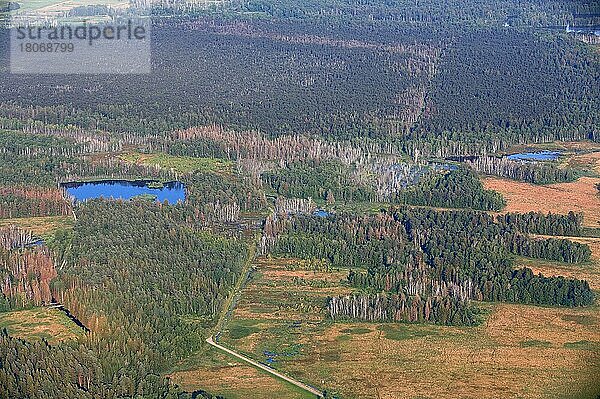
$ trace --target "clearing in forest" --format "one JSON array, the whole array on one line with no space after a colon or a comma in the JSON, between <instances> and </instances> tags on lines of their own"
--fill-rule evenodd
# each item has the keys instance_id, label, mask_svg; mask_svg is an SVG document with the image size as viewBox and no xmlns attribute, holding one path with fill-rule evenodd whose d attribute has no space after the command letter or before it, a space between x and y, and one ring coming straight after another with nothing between
<instances>
[{"instance_id":1,"label":"clearing in forest","mask_svg":"<svg viewBox=\"0 0 600 399\"><path fill-rule=\"evenodd\" d=\"M493 177L488 177L483 180L485 188L500 192L507 201L507 205L503 212L518 212L523 213L533 211L549 212L563 214L573 211L577 213L582 212L584 216L583 225L589 227L600 227L600 196L595 184L600 183L600 178L583 177L574 182L545 185L540 185Z\"/></svg>"},{"instance_id":2,"label":"clearing in forest","mask_svg":"<svg viewBox=\"0 0 600 399\"><path fill-rule=\"evenodd\" d=\"M120 158L128 162L148 166L157 166L164 169L170 169L176 172L185 174L198 171L203 172L209 172L228 175L232 173L233 162L214 158L201 158L182 156L174 156L162 153L142 154L144 153L131 152L131 153L120 154Z\"/></svg>"},{"instance_id":3,"label":"clearing in forest","mask_svg":"<svg viewBox=\"0 0 600 399\"><path fill-rule=\"evenodd\" d=\"M588 152L571 156L567 160L564 166L574 169L580 170L588 175L597 177L600 176L600 150L595 152Z\"/></svg>"},{"instance_id":4,"label":"clearing in forest","mask_svg":"<svg viewBox=\"0 0 600 399\"><path fill-rule=\"evenodd\" d=\"M586 308L545 308L533 306L508 304L479 304L488 314L485 324L474 327L452 327L417 324L348 322L334 323L327 318L325 307L327 297L352 292L344 283L346 271L310 270L310 263L278 259L259 259L252 279L242 292L242 297L230 322L221 336L221 343L304 382L338 394L340 398L484 398L550 398L571 397L575 392L582 398L597 398L596 373L600 372L600 319L597 306ZM246 374L237 383L249 383ZM207 370L194 370L203 374Z\"/></svg>"},{"instance_id":5,"label":"clearing in forest","mask_svg":"<svg viewBox=\"0 0 600 399\"><path fill-rule=\"evenodd\" d=\"M221 336L219 343L228 343L226 337L243 338L275 325L291 322L294 328L302 329L303 320L309 325L321 322L324 318L324 299L329 295L341 295L352 291L346 287L341 286L341 281L347 277L347 271L331 270L320 270L321 263L287 259L262 259L257 260L253 265L252 282L246 286L234 312L234 319L243 321L229 324ZM183 362L169 376L173 381L189 392L203 388L214 395L222 395L228 398L245 398L268 399L273 397L290 399L301 398L314 398L314 396L303 390L246 364L235 358L209 347ZM241 352L274 367L274 359L257 358L250 353ZM262 282L268 282L265 286L256 287ZM282 335L280 340L286 340L287 336ZM255 321L265 323L257 326Z\"/></svg>"},{"instance_id":6,"label":"clearing in forest","mask_svg":"<svg viewBox=\"0 0 600 399\"><path fill-rule=\"evenodd\" d=\"M76 338L83 334L83 330L72 321L59 309L45 308L33 308L35 309L22 310L0 313L0 329L6 328L10 335L27 340L44 339L52 345L65 340Z\"/></svg>"}]
</instances>

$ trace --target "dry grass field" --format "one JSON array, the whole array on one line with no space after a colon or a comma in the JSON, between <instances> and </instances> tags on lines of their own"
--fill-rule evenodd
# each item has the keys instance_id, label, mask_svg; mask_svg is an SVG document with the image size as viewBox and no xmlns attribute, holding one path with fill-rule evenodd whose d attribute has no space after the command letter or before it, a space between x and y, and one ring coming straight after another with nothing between
<instances>
[{"instance_id":1,"label":"dry grass field","mask_svg":"<svg viewBox=\"0 0 600 399\"><path fill-rule=\"evenodd\" d=\"M600 178L583 177L574 182L553 184L545 186L492 177L488 177L483 180L486 189L491 189L499 192L506 198L507 205L503 212L521 212L538 211L565 214L571 211L584 213L584 226L595 227L600 227L600 197L595 185L600 183Z\"/></svg>"},{"instance_id":2,"label":"dry grass field","mask_svg":"<svg viewBox=\"0 0 600 399\"><path fill-rule=\"evenodd\" d=\"M183 364L178 366L178 370L170 374L169 378L187 392L192 392L202 389L212 393L222 395L228 399L245 399L249 398L262 399L282 398L297 399L308 399L313 397L290 384L275 378L228 355L224 354L212 348L208 348Z\"/></svg>"},{"instance_id":3,"label":"dry grass field","mask_svg":"<svg viewBox=\"0 0 600 399\"><path fill-rule=\"evenodd\" d=\"M305 270L290 270L284 265L291 260L263 260L256 264L257 271L252 281L244 290L242 300L221 340L228 345L299 379L338 394L340 398L385 398L389 399L448 398L595 398L600 366L600 316L598 307L579 309L546 308L511 304L480 304L488 314L485 324L475 327L445 327L429 325L355 323L333 323L327 320L323 308L327 295L349 292L343 285L334 286L345 274L344 270L330 274Z\"/></svg>"},{"instance_id":4,"label":"dry grass field","mask_svg":"<svg viewBox=\"0 0 600 399\"><path fill-rule=\"evenodd\" d=\"M584 153L572 156L565 162L565 166L577 169L582 170L590 174L595 174L600 176L600 151L594 152Z\"/></svg>"},{"instance_id":5,"label":"dry grass field","mask_svg":"<svg viewBox=\"0 0 600 399\"><path fill-rule=\"evenodd\" d=\"M62 341L76 338L84 332L68 318L64 313L57 309L43 308L35 308L28 310L13 311L4 313L0 313L0 329L6 328L9 334L16 337L28 340L41 339L45 339L51 344L55 344Z\"/></svg>"}]
</instances>

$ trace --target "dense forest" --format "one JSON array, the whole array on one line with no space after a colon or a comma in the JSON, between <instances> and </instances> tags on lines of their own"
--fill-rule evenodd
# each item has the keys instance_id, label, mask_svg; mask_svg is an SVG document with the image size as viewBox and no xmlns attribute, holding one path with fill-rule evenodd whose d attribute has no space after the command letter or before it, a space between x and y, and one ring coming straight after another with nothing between
<instances>
[{"instance_id":1,"label":"dense forest","mask_svg":"<svg viewBox=\"0 0 600 399\"><path fill-rule=\"evenodd\" d=\"M29 392L35 392L34 397L56 397L66 395L73 397L108 398L138 395L154 397L176 397L168 394L172 389L159 375L177 360L197 350L203 334L220 308L223 299L236 280L247 253L247 243L195 230L187 220L185 206L166 206L144 202L110 202L97 201L78 208L75 229L55 248L66 261L61 275L51 283L52 296L77 316L92 332L76 343L66 343L50 348L46 343L30 344L3 335L2 359L27 357L34 359L39 356L40 362L21 362L19 372L10 368L0 368L0 379L6 398L31 397ZM25 250L24 256L28 259L37 254L36 250ZM76 361L65 363L64 358L76 357ZM57 275L46 276L42 283ZM33 265L40 263L33 258Z\"/></svg>"},{"instance_id":2,"label":"dense forest","mask_svg":"<svg viewBox=\"0 0 600 399\"><path fill-rule=\"evenodd\" d=\"M531 212L523 214L517 213L507 213L497 216L498 222L507 226L513 226L521 232L546 235L567 236L577 236L581 234L582 230L583 215L574 213L572 210L567 215L551 214L553 213L544 214L540 212Z\"/></svg>"},{"instance_id":3,"label":"dense forest","mask_svg":"<svg viewBox=\"0 0 600 399\"><path fill-rule=\"evenodd\" d=\"M567 44L567 39L562 37L551 40L543 36L509 30L485 30L466 33L453 47L448 50L434 82L429 117L423 119L422 128L415 132L420 137L434 137L440 135L451 140L464 141L471 143L486 142L499 146L504 142L544 142L556 139L565 140L598 139L599 98L598 89L599 64L586 57L584 48ZM465 58L471 61L465 65ZM527 63L523 58L527 53ZM575 91L579 93L572 98Z\"/></svg>"},{"instance_id":4,"label":"dense forest","mask_svg":"<svg viewBox=\"0 0 600 399\"><path fill-rule=\"evenodd\" d=\"M274 136L305 133L336 140L389 143L401 153L441 156L491 153L515 143L598 138L600 85L597 56L573 37L557 32L553 34L540 26L566 26L573 18L561 1L548 4L532 1L531 10L524 13L521 2L503 1L501 8L465 0L457 4L430 2L370 2L366 4L333 1L332 10L317 2L249 2L240 7L278 17L271 19L250 18L232 4L232 18L206 17L159 20L153 30L154 72L150 76L98 77L57 76L50 85L35 76L15 76L0 81L0 115L9 121L38 121L77 128L147 136L170 134L173 130L217 123L235 129L256 129ZM173 152L191 152L209 149L175 145ZM6 58L0 65L0 74L7 74ZM455 18L466 19L464 24L449 21ZM217 155L218 146L210 149Z\"/></svg>"},{"instance_id":5,"label":"dense forest","mask_svg":"<svg viewBox=\"0 0 600 399\"><path fill-rule=\"evenodd\" d=\"M36 216L69 215L72 211L71 203L66 199L62 190L55 188L36 188L0 187L0 218L8 218Z\"/></svg>"},{"instance_id":6,"label":"dense forest","mask_svg":"<svg viewBox=\"0 0 600 399\"><path fill-rule=\"evenodd\" d=\"M423 205L448 208L468 208L480 210L500 210L507 204L499 193L489 190L484 189L483 185L476 174L467 168L461 168L441 175L437 174L427 179L422 179L420 183L398 193L398 202L413 205Z\"/></svg>"}]
</instances>

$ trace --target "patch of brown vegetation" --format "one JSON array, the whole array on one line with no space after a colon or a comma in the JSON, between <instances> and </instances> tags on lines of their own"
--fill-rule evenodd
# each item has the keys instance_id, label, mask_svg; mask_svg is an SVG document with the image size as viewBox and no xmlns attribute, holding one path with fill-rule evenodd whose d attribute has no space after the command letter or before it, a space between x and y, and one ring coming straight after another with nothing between
<instances>
[{"instance_id":1,"label":"patch of brown vegetation","mask_svg":"<svg viewBox=\"0 0 600 399\"><path fill-rule=\"evenodd\" d=\"M600 151L592 152L575 155L569 158L566 164L568 167L587 171L589 173L600 174Z\"/></svg>"},{"instance_id":2,"label":"patch of brown vegetation","mask_svg":"<svg viewBox=\"0 0 600 399\"><path fill-rule=\"evenodd\" d=\"M46 236L53 233L57 230L63 228L70 228L73 224L73 217L69 216L49 216L47 217L36 217L24 218L4 219L0 219L0 227L11 225L15 225L23 229L31 231L37 236Z\"/></svg>"},{"instance_id":3,"label":"patch of brown vegetation","mask_svg":"<svg viewBox=\"0 0 600 399\"><path fill-rule=\"evenodd\" d=\"M224 393L230 391L236 391L240 393L246 392L248 394L252 392L252 397L261 397L254 394L260 392L254 388L260 386L263 391L271 392L276 391L279 385L275 379L261 373L256 369L250 366L246 366L236 362L221 366L217 366L205 369L198 369L173 373L170 377L172 381L187 391L193 391L199 387L211 392L217 392ZM272 397L264 395L265 398Z\"/></svg>"},{"instance_id":4,"label":"patch of brown vegetation","mask_svg":"<svg viewBox=\"0 0 600 399\"><path fill-rule=\"evenodd\" d=\"M600 178L583 177L574 182L553 184L544 186L504 179L489 177L483 180L486 189L490 189L500 192L507 201L507 205L503 212L519 212L540 211L546 213L550 212L561 214L566 214L571 211L584 213L584 226L595 227L600 227L600 197L595 185L600 183Z\"/></svg>"},{"instance_id":5,"label":"patch of brown vegetation","mask_svg":"<svg viewBox=\"0 0 600 399\"><path fill-rule=\"evenodd\" d=\"M221 395L230 399L245 399L249 398L264 399L278 398L307 399L306 395L296 390L292 385L272 377L266 373L244 363L234 358L210 348L206 351L199 354L200 364L193 365L180 371L176 371L167 376L173 382L189 393L201 389L209 392L214 395Z\"/></svg>"},{"instance_id":6,"label":"patch of brown vegetation","mask_svg":"<svg viewBox=\"0 0 600 399\"><path fill-rule=\"evenodd\" d=\"M578 387L590 384L590 367L600 367L600 362L584 350L565 348L564 344L586 340L600 343L597 318L594 310L548 309L518 305L497 305L485 326L473 328L444 327L416 325L394 325L390 327L404 332L401 338L387 339L387 333L378 330L387 327L359 323L330 326L323 334L311 336L305 356L297 361L286 363L286 370L293 375L302 375L309 380L316 381L324 378L324 385L349 397L398 399L403 398L527 398L555 397L572 389L571 394L577 394ZM346 334L347 340L338 340L344 329L362 327L371 330L366 334ZM585 315L592 324L588 326L575 322Z\"/></svg>"},{"instance_id":7,"label":"patch of brown vegetation","mask_svg":"<svg viewBox=\"0 0 600 399\"><path fill-rule=\"evenodd\" d=\"M485 329L486 334L496 342L502 345L517 345L524 340L531 340L548 342L551 347L562 347L565 343L583 340L596 341L600 343L600 330L596 329L600 321L597 308L544 308L532 306L509 304L503 304L497 306L486 322ZM587 317L590 323L579 323L572 320L583 319Z\"/></svg>"}]
</instances>

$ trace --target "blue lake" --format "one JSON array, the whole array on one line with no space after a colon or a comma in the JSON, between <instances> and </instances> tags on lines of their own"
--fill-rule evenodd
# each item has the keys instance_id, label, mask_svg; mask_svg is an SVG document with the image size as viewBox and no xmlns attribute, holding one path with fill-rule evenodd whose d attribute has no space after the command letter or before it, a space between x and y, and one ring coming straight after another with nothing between
<instances>
[{"instance_id":1,"label":"blue lake","mask_svg":"<svg viewBox=\"0 0 600 399\"><path fill-rule=\"evenodd\" d=\"M27 244L26 247L32 247L41 246L45 245L45 243L43 239L38 239L36 238L35 240Z\"/></svg>"},{"instance_id":2,"label":"blue lake","mask_svg":"<svg viewBox=\"0 0 600 399\"><path fill-rule=\"evenodd\" d=\"M507 156L508 160L525 161L545 161L554 160L558 159L561 153L556 151L540 151L538 152L527 152L512 154Z\"/></svg>"},{"instance_id":3,"label":"blue lake","mask_svg":"<svg viewBox=\"0 0 600 399\"><path fill-rule=\"evenodd\" d=\"M175 204L179 201L183 202L185 199L185 185L180 182L172 182L164 183L162 188L152 188L148 186L153 182L146 181L107 180L109 181L83 182L74 182L61 184L70 196L74 197L76 201L81 202L91 199L99 198L128 200L141 195L148 195L155 196L157 201L163 202L166 201L170 204Z\"/></svg>"}]
</instances>

